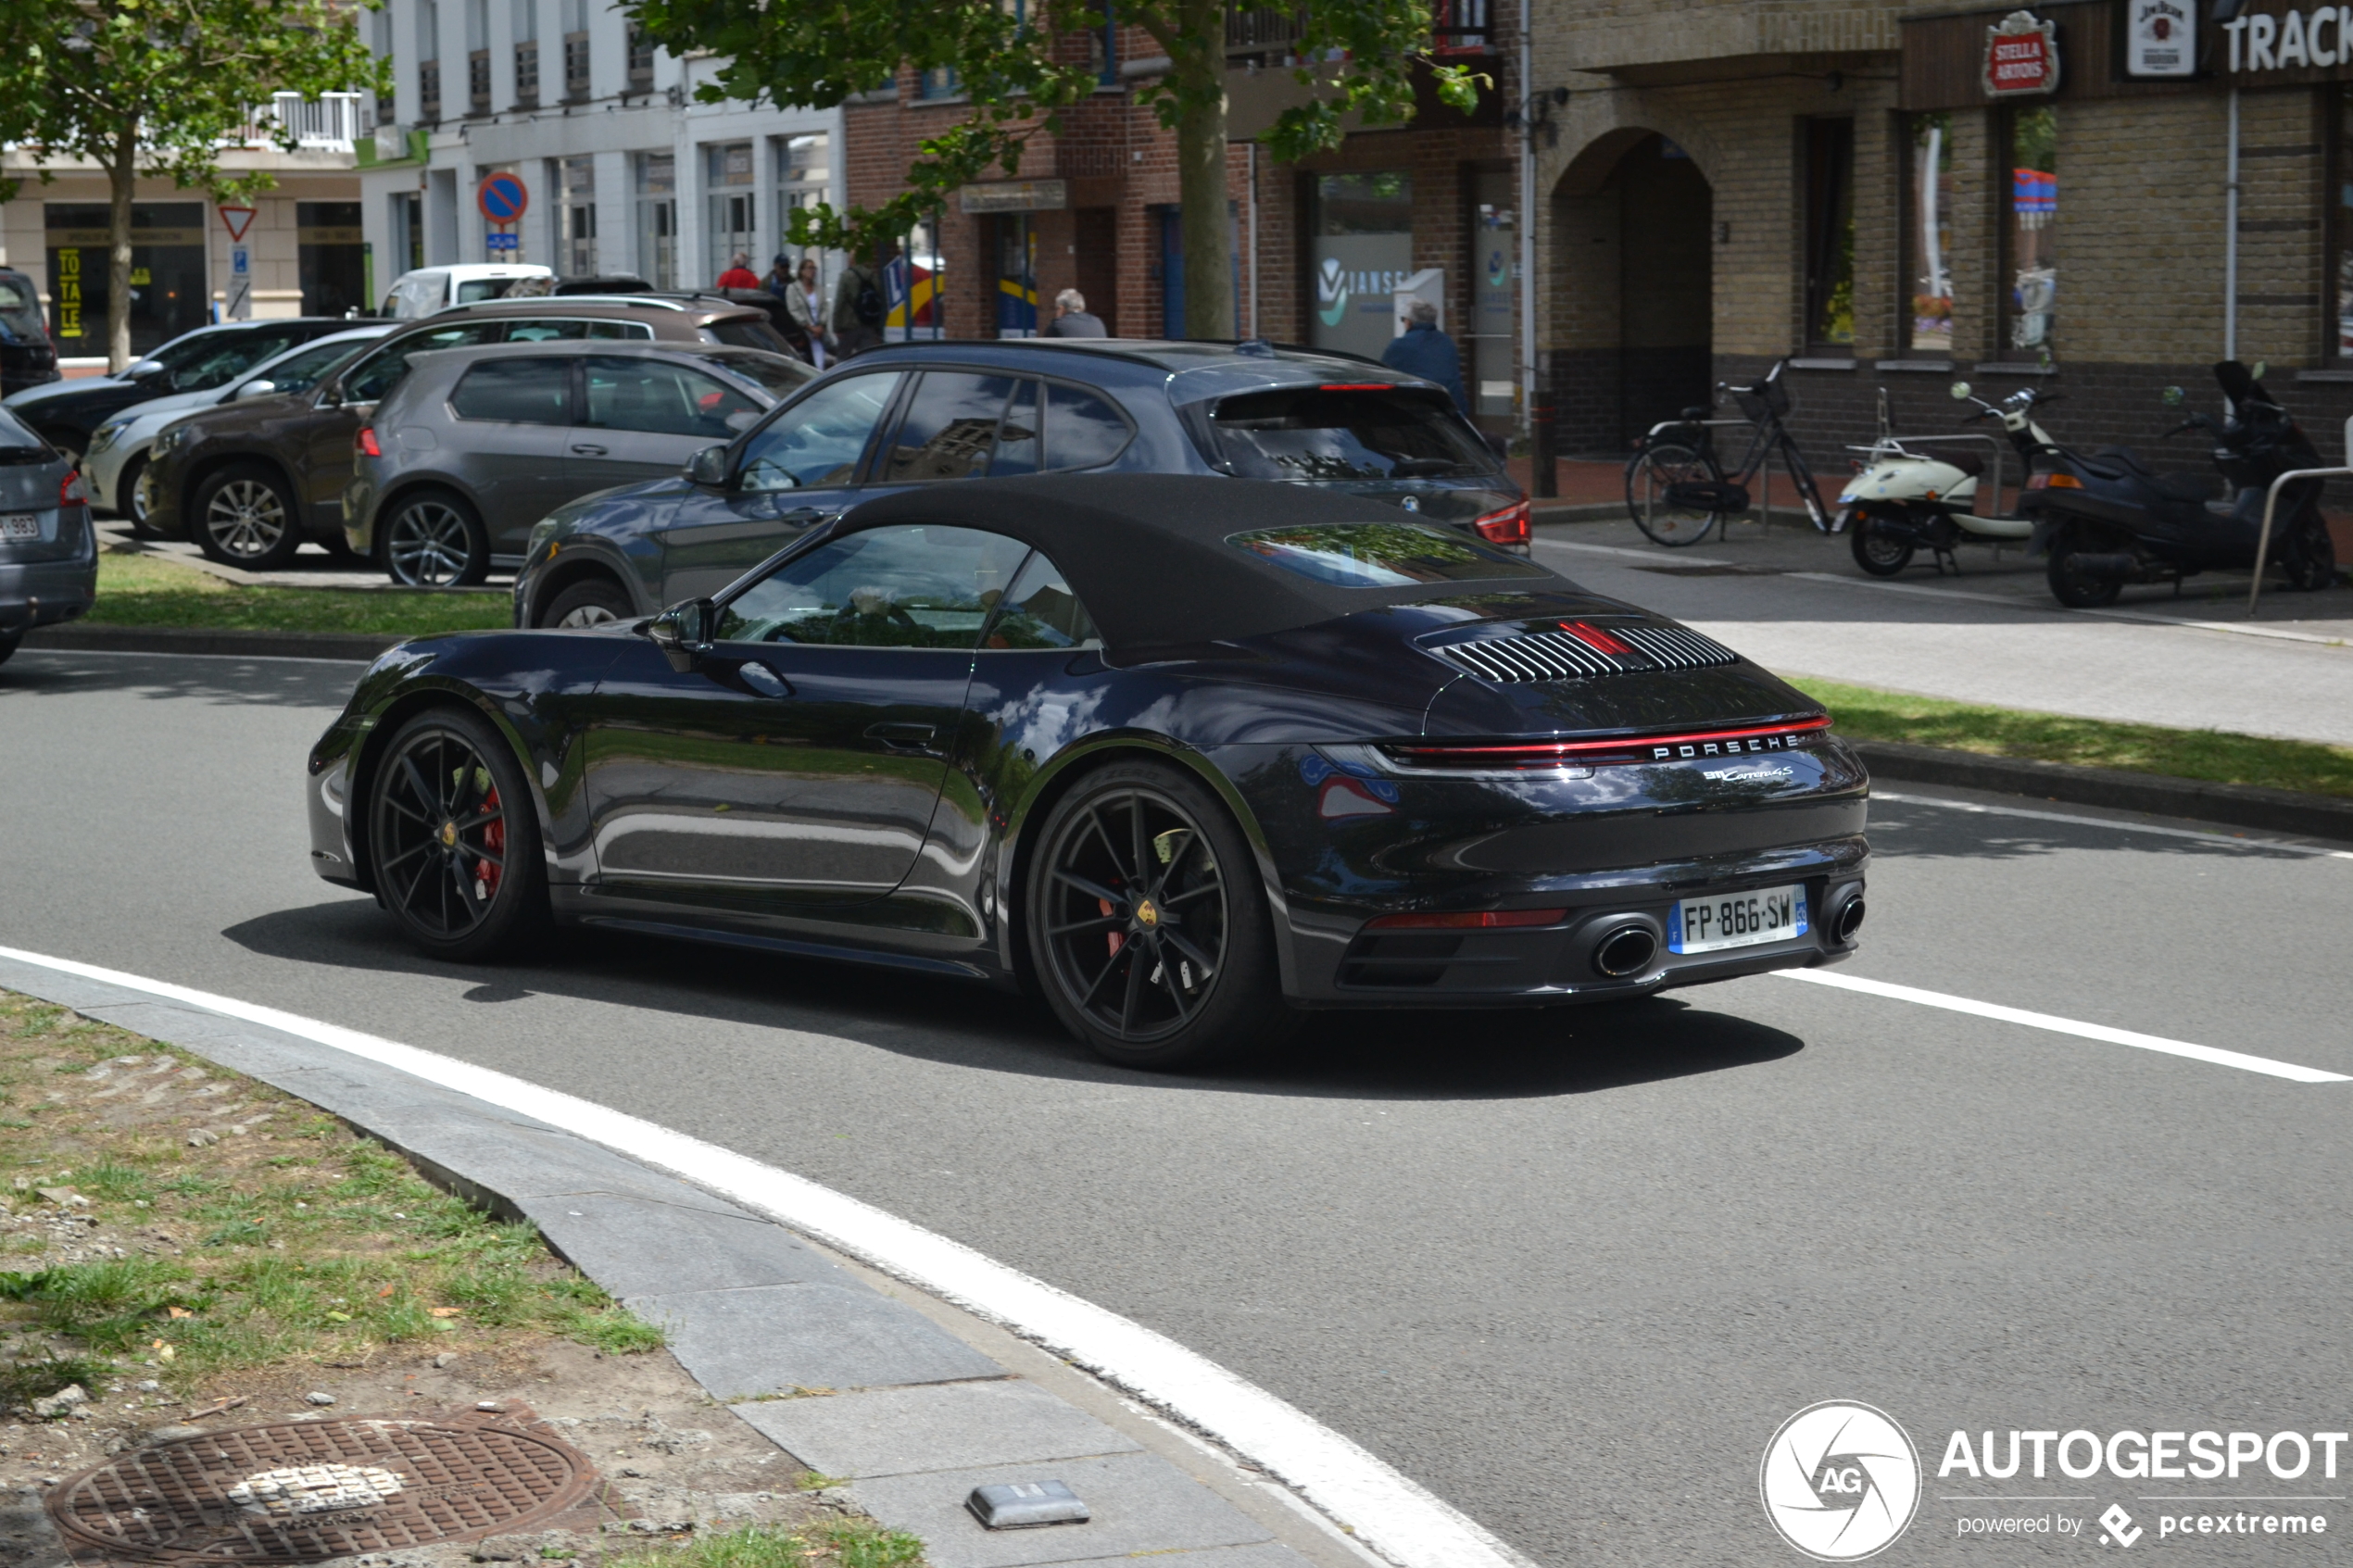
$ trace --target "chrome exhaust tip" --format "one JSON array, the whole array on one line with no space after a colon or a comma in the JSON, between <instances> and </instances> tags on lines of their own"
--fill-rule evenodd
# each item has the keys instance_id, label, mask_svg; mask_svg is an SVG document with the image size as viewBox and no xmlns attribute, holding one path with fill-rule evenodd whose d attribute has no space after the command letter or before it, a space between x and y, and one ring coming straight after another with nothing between
<instances>
[{"instance_id":1,"label":"chrome exhaust tip","mask_svg":"<svg viewBox=\"0 0 2353 1568\"><path fill-rule=\"evenodd\" d=\"M1832 918L1831 932L1834 940L1841 944L1852 942L1863 924L1867 910L1866 900L1858 894L1849 897L1841 904Z\"/></svg>"},{"instance_id":2,"label":"chrome exhaust tip","mask_svg":"<svg viewBox=\"0 0 2353 1568\"><path fill-rule=\"evenodd\" d=\"M1627 924L1617 928L1606 934L1595 947L1592 959L1593 966L1600 974L1611 979L1625 978L1641 973L1648 968L1655 957L1659 945L1656 934L1645 925Z\"/></svg>"}]
</instances>

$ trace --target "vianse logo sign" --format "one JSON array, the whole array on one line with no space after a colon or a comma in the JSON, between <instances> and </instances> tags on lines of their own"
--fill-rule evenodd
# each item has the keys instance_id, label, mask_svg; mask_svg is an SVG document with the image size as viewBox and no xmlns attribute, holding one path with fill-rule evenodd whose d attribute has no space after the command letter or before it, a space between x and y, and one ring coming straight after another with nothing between
<instances>
[{"instance_id":1,"label":"vianse logo sign","mask_svg":"<svg viewBox=\"0 0 2353 1568\"><path fill-rule=\"evenodd\" d=\"M1322 262L1318 286L1319 318L1326 327L1336 327L1345 315L1351 297L1340 259L1328 257Z\"/></svg>"},{"instance_id":2,"label":"vianse logo sign","mask_svg":"<svg viewBox=\"0 0 2353 1568\"><path fill-rule=\"evenodd\" d=\"M1920 1501L1921 1470L1916 1448L1892 1418L1873 1407L1848 1401L1825 1401L1797 1412L1782 1424L1768 1443L1760 1469L1760 1494L1768 1520L1792 1548L1821 1562L1850 1562L1869 1558L1894 1543L1911 1524Z\"/></svg>"}]
</instances>

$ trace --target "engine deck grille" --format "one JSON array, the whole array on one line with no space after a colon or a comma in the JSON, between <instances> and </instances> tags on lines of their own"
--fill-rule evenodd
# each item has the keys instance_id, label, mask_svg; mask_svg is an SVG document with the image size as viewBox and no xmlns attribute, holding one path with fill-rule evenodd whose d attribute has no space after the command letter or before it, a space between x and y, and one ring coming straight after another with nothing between
<instances>
[{"instance_id":1,"label":"engine deck grille","mask_svg":"<svg viewBox=\"0 0 2353 1568\"><path fill-rule=\"evenodd\" d=\"M1708 637L1679 626L1613 626L1587 629L1583 637L1567 630L1484 638L1441 645L1428 650L1472 674L1494 682L1514 683L1579 679L1651 671L1692 670L1735 664L1739 656Z\"/></svg>"}]
</instances>

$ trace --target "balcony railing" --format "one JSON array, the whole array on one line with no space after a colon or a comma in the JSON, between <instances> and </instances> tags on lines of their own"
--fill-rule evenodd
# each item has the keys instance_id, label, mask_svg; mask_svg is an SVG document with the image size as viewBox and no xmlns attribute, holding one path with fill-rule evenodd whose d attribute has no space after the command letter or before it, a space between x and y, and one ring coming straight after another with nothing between
<instances>
[{"instance_id":1,"label":"balcony railing","mask_svg":"<svg viewBox=\"0 0 2353 1568\"><path fill-rule=\"evenodd\" d=\"M587 99L590 92L590 65L589 34L585 32L566 33L563 42L565 86L565 97L575 101Z\"/></svg>"},{"instance_id":2,"label":"balcony railing","mask_svg":"<svg viewBox=\"0 0 2353 1568\"><path fill-rule=\"evenodd\" d=\"M419 64L420 99L420 120L428 125L438 123L442 116L440 71L437 60L426 60Z\"/></svg>"},{"instance_id":3,"label":"balcony railing","mask_svg":"<svg viewBox=\"0 0 2353 1568\"><path fill-rule=\"evenodd\" d=\"M539 55L536 41L518 43L515 46L515 76L517 103L522 107L535 107L539 97Z\"/></svg>"},{"instance_id":4,"label":"balcony railing","mask_svg":"<svg viewBox=\"0 0 2353 1568\"><path fill-rule=\"evenodd\" d=\"M468 62L469 112L477 116L487 115L491 108L491 76L489 52L485 49L470 52Z\"/></svg>"},{"instance_id":5,"label":"balcony railing","mask_svg":"<svg viewBox=\"0 0 2353 1568\"><path fill-rule=\"evenodd\" d=\"M269 106L255 108L232 141L248 146L278 144L281 126L291 133L298 148L351 154L358 140L372 132L372 117L367 112L367 99L359 93L331 93L308 101L296 93L277 93ZM428 96L424 107L429 119L437 109L437 82L430 61L421 75Z\"/></svg>"},{"instance_id":6,"label":"balcony railing","mask_svg":"<svg viewBox=\"0 0 2353 1568\"><path fill-rule=\"evenodd\" d=\"M1281 7L1264 7L1252 9L1236 8L1227 10L1226 25L1226 46L1228 53L1285 52L1302 35L1302 18L1294 11Z\"/></svg>"},{"instance_id":7,"label":"balcony railing","mask_svg":"<svg viewBox=\"0 0 2353 1568\"><path fill-rule=\"evenodd\" d=\"M632 23L628 34L627 57L627 92L634 94L650 93L652 88L655 45L642 28Z\"/></svg>"}]
</instances>

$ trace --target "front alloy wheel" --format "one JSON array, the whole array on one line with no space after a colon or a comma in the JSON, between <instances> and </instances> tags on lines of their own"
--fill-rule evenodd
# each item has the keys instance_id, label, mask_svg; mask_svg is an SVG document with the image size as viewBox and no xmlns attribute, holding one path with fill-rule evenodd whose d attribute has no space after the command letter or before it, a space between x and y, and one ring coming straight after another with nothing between
<instances>
[{"instance_id":1,"label":"front alloy wheel","mask_svg":"<svg viewBox=\"0 0 2353 1568\"><path fill-rule=\"evenodd\" d=\"M398 733L375 768L369 822L371 868L378 897L420 945L437 956L463 960L490 957L511 947L542 918L545 893L537 829L527 787L503 739L480 719L457 709L436 709L414 719Z\"/></svg>"},{"instance_id":2,"label":"front alloy wheel","mask_svg":"<svg viewBox=\"0 0 2353 1568\"><path fill-rule=\"evenodd\" d=\"M280 481L265 470L251 467L234 469L205 483L196 504L197 542L206 555L225 564L260 571L289 565L302 542L293 502Z\"/></svg>"},{"instance_id":3,"label":"front alloy wheel","mask_svg":"<svg viewBox=\"0 0 2353 1568\"><path fill-rule=\"evenodd\" d=\"M1030 930L1047 997L1066 1026L1107 1059L1124 1065L1160 1068L1198 1065L1271 1038L1292 1022L1276 984L1267 909L1247 847L1218 802L1199 784L1164 763L1117 763L1080 782L1050 814L1032 880Z\"/></svg>"}]
</instances>

